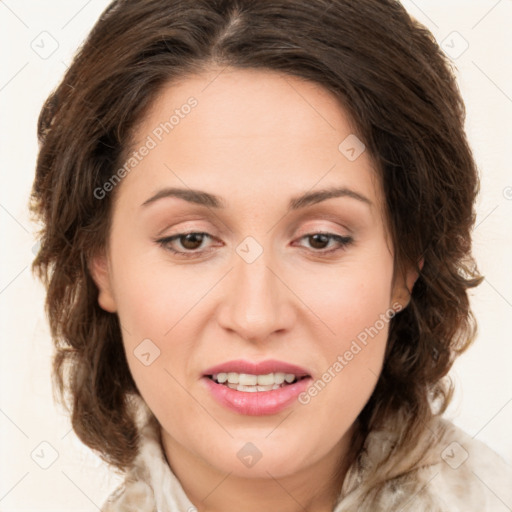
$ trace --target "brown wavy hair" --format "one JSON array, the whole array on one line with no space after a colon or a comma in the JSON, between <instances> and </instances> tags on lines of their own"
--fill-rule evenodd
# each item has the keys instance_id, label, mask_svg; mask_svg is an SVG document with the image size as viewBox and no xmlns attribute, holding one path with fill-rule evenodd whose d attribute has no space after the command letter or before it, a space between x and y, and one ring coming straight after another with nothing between
<instances>
[{"instance_id":1,"label":"brown wavy hair","mask_svg":"<svg viewBox=\"0 0 512 512\"><path fill-rule=\"evenodd\" d=\"M129 408L129 395L139 394L126 362L118 317L99 308L97 288L88 269L88 261L107 244L115 190L99 201L95 193L125 163L135 128L163 87L205 70L225 67L273 70L316 82L335 95L347 110L378 169L384 189L387 219L395 248L395 273L411 266L419 272L408 307L392 319L383 369L373 394L359 416L358 440L397 414L407 410L405 435L400 442L405 450L449 402L452 386L447 374L456 356L468 347L477 332L466 291L482 282L471 254L471 230L475 221L474 203L479 186L477 170L464 130L465 109L450 62L426 28L410 17L398 0L116 0L107 7L75 56L62 81L44 103L38 121L39 154L30 202L31 213L41 222L39 251L31 268L46 285L46 311L55 345L53 365L54 389L71 414L72 425L79 438L115 468L126 470L137 452L138 432Z\"/></svg>"}]
</instances>

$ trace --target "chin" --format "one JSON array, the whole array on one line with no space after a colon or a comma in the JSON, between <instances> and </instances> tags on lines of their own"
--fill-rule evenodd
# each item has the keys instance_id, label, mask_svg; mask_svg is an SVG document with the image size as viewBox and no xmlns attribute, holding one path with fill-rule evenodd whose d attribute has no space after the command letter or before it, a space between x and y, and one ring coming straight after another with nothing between
<instances>
[{"instance_id":1,"label":"chin","mask_svg":"<svg viewBox=\"0 0 512 512\"><path fill-rule=\"evenodd\" d=\"M307 457L303 443L283 445L281 440L276 446L268 439L264 439L270 434L266 431L258 437L254 436L250 441L236 441L223 449L221 458L210 462L223 472L244 478L269 478L269 473L272 477L279 478L289 476L306 467L312 463L311 454ZM307 439L307 433L301 439ZM211 452L206 455L211 459ZM234 455L225 457L228 453ZM314 454L314 450L309 450Z\"/></svg>"}]
</instances>

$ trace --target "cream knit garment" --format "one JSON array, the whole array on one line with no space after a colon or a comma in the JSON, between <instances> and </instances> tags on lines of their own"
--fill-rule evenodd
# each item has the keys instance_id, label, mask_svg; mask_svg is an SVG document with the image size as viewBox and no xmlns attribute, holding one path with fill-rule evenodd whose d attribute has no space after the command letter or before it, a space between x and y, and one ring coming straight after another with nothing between
<instances>
[{"instance_id":1,"label":"cream knit garment","mask_svg":"<svg viewBox=\"0 0 512 512\"><path fill-rule=\"evenodd\" d=\"M391 451L396 434L391 431L370 432L359 458L346 475L334 512L508 512L512 511L512 467L486 445L474 439L448 421L439 419L434 428L426 431L413 450L398 457L391 457L376 473L371 469ZM135 397L135 403L138 410L138 424L141 434L138 455L133 466L126 474L124 482L110 495L101 508L101 512L197 512L196 508L187 496L167 462L160 441L159 423L140 397Z\"/></svg>"}]
</instances>

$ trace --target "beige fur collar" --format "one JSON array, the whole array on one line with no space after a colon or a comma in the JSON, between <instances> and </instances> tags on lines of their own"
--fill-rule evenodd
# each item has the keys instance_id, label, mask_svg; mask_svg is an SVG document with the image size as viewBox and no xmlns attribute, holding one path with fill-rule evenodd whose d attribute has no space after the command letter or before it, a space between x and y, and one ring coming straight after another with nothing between
<instances>
[{"instance_id":1,"label":"beige fur collar","mask_svg":"<svg viewBox=\"0 0 512 512\"><path fill-rule=\"evenodd\" d=\"M376 466L390 454L397 436L390 431L370 432L359 458L352 466L346 476L334 512L386 512L390 511L413 512L502 512L512 511L512 467L484 444L472 438L447 420L439 419L431 429L427 429L413 451L399 456L393 456L376 471ZM160 441L160 432L158 422L141 399L136 398L135 402L138 409L138 424L141 434L138 455L133 466L126 474L124 483L113 492L101 508L101 512L197 512L196 508L188 498L165 458Z\"/></svg>"}]
</instances>

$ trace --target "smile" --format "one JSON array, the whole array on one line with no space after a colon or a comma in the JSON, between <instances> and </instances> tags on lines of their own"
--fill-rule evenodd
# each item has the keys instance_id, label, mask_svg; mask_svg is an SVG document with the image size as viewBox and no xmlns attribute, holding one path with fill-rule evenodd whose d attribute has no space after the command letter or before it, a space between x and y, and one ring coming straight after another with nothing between
<instances>
[{"instance_id":1,"label":"smile","mask_svg":"<svg viewBox=\"0 0 512 512\"><path fill-rule=\"evenodd\" d=\"M313 380L311 377L303 377L291 383L274 384L277 388L267 390L268 386L264 386L264 391L257 390L258 385L250 387L252 391L248 391L245 385L243 390L239 390L240 384L231 384L237 386L235 390L225 384L220 384L208 376L206 376L201 379L210 395L217 403L226 408L239 414L254 416L269 415L278 413L289 407L294 403L299 404L298 400L298 396L307 389Z\"/></svg>"},{"instance_id":2,"label":"smile","mask_svg":"<svg viewBox=\"0 0 512 512\"><path fill-rule=\"evenodd\" d=\"M287 386L301 379L306 378L306 376L298 377L294 374L281 372L264 374L259 375L233 372L223 372L209 376L216 384L221 384L233 389L242 392L266 392Z\"/></svg>"}]
</instances>

